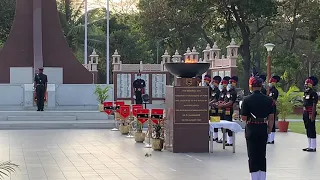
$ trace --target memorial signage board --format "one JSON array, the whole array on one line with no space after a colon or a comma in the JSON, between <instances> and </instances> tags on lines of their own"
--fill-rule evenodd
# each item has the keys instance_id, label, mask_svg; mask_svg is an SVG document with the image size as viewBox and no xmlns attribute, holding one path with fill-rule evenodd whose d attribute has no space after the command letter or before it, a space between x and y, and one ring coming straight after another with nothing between
<instances>
[{"instance_id":1,"label":"memorial signage board","mask_svg":"<svg viewBox=\"0 0 320 180\"><path fill-rule=\"evenodd\" d=\"M174 124L208 124L209 118L209 110L208 106L209 102L209 88L207 87L175 87L174 90L174 107L175 111L174 120Z\"/></svg>"}]
</instances>

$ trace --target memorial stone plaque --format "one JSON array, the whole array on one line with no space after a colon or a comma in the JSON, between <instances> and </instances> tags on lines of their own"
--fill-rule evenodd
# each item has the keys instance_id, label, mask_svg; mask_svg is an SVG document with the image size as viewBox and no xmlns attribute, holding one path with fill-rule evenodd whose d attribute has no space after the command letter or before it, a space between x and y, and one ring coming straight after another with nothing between
<instances>
[{"instance_id":1,"label":"memorial stone plaque","mask_svg":"<svg viewBox=\"0 0 320 180\"><path fill-rule=\"evenodd\" d=\"M174 105L175 113L174 124L208 124L209 116L208 107L209 99L208 88L206 87L176 87L174 90L174 101L175 99Z\"/></svg>"},{"instance_id":2,"label":"memorial stone plaque","mask_svg":"<svg viewBox=\"0 0 320 180\"><path fill-rule=\"evenodd\" d=\"M164 74L152 74L152 98L165 98L165 94L166 80L166 75Z\"/></svg>"},{"instance_id":3,"label":"memorial stone plaque","mask_svg":"<svg viewBox=\"0 0 320 180\"><path fill-rule=\"evenodd\" d=\"M131 98L131 74L117 74L117 98Z\"/></svg>"},{"instance_id":4,"label":"memorial stone plaque","mask_svg":"<svg viewBox=\"0 0 320 180\"><path fill-rule=\"evenodd\" d=\"M213 71L212 73L212 77L217 76L220 74L216 71Z\"/></svg>"},{"instance_id":5,"label":"memorial stone plaque","mask_svg":"<svg viewBox=\"0 0 320 180\"><path fill-rule=\"evenodd\" d=\"M231 72L229 71L225 71L224 75L227 76L231 77L229 76L231 76Z\"/></svg>"},{"instance_id":6,"label":"memorial stone plaque","mask_svg":"<svg viewBox=\"0 0 320 180\"><path fill-rule=\"evenodd\" d=\"M226 75L224 75L224 71L219 71L218 73L221 78L222 78Z\"/></svg>"}]
</instances>

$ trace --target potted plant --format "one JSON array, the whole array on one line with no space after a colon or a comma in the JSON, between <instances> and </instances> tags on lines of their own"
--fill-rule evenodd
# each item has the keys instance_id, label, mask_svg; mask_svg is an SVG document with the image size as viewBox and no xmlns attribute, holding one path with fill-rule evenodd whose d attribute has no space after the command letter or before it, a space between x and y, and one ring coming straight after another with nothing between
<instances>
[{"instance_id":1,"label":"potted plant","mask_svg":"<svg viewBox=\"0 0 320 180\"><path fill-rule=\"evenodd\" d=\"M122 135L128 135L128 134L130 130L130 126L125 123L121 123L119 127L119 130Z\"/></svg>"},{"instance_id":2,"label":"potted plant","mask_svg":"<svg viewBox=\"0 0 320 180\"><path fill-rule=\"evenodd\" d=\"M156 151L161 151L163 148L164 140L162 136L161 137L162 129L162 125L161 127L160 123L157 124L153 126L154 130L154 133L152 143L152 149Z\"/></svg>"},{"instance_id":3,"label":"potted plant","mask_svg":"<svg viewBox=\"0 0 320 180\"><path fill-rule=\"evenodd\" d=\"M293 112L294 107L299 106L300 103L301 105L301 101L299 99L303 96L303 92L299 92L299 88L295 86L291 86L287 92L285 92L280 88L278 88L279 94L279 96L277 102L277 110L279 113L279 117L278 126L279 132L286 132L288 131L289 123L290 122L286 121L287 116Z\"/></svg>"},{"instance_id":4,"label":"potted plant","mask_svg":"<svg viewBox=\"0 0 320 180\"><path fill-rule=\"evenodd\" d=\"M107 86L104 88L103 89L100 85L96 85L96 87L94 93L97 97L98 103L99 101L99 111L102 112L104 111L104 104L103 106L104 101L108 99L109 95L108 93L110 88L111 87Z\"/></svg>"},{"instance_id":5,"label":"potted plant","mask_svg":"<svg viewBox=\"0 0 320 180\"><path fill-rule=\"evenodd\" d=\"M134 137L135 137L135 141L138 143L143 143L145 139L146 134L142 132L143 125L140 121L136 120L137 129L136 130Z\"/></svg>"},{"instance_id":6,"label":"potted plant","mask_svg":"<svg viewBox=\"0 0 320 180\"><path fill-rule=\"evenodd\" d=\"M127 119L124 119L122 116L120 119L120 123L119 130L122 135L128 135L130 131L130 123L127 122Z\"/></svg>"}]
</instances>

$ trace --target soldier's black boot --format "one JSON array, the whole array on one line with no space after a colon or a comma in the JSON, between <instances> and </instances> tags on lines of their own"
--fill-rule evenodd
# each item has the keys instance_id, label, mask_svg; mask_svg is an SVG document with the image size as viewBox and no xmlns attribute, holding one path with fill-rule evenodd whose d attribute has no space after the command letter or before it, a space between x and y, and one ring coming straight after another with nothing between
<instances>
[{"instance_id":1,"label":"soldier's black boot","mask_svg":"<svg viewBox=\"0 0 320 180\"><path fill-rule=\"evenodd\" d=\"M223 139L219 139L221 140L217 140L217 143L223 143ZM227 143L227 141L224 142Z\"/></svg>"},{"instance_id":2,"label":"soldier's black boot","mask_svg":"<svg viewBox=\"0 0 320 180\"><path fill-rule=\"evenodd\" d=\"M314 149L309 148L305 151L310 152L316 152L316 148Z\"/></svg>"},{"instance_id":3,"label":"soldier's black boot","mask_svg":"<svg viewBox=\"0 0 320 180\"><path fill-rule=\"evenodd\" d=\"M303 148L305 149L301 149L304 151L308 151L309 148Z\"/></svg>"}]
</instances>

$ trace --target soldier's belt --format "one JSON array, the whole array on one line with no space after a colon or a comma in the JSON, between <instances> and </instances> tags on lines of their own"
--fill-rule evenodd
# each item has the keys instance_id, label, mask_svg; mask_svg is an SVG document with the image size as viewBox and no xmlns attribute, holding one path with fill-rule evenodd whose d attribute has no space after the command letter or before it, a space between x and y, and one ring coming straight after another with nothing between
<instances>
[{"instance_id":1,"label":"soldier's belt","mask_svg":"<svg viewBox=\"0 0 320 180\"><path fill-rule=\"evenodd\" d=\"M267 120L264 118L251 118L253 117L249 118L249 121L248 119L247 124L262 124L267 123Z\"/></svg>"},{"instance_id":2,"label":"soldier's belt","mask_svg":"<svg viewBox=\"0 0 320 180\"><path fill-rule=\"evenodd\" d=\"M266 124L268 122L262 121L263 122L256 121L247 121L246 124Z\"/></svg>"},{"instance_id":3,"label":"soldier's belt","mask_svg":"<svg viewBox=\"0 0 320 180\"><path fill-rule=\"evenodd\" d=\"M306 106L308 107L303 107L303 110L306 111L312 111L313 110L313 106Z\"/></svg>"},{"instance_id":4,"label":"soldier's belt","mask_svg":"<svg viewBox=\"0 0 320 180\"><path fill-rule=\"evenodd\" d=\"M210 113L217 113L216 109L215 108L211 108L210 111Z\"/></svg>"}]
</instances>

